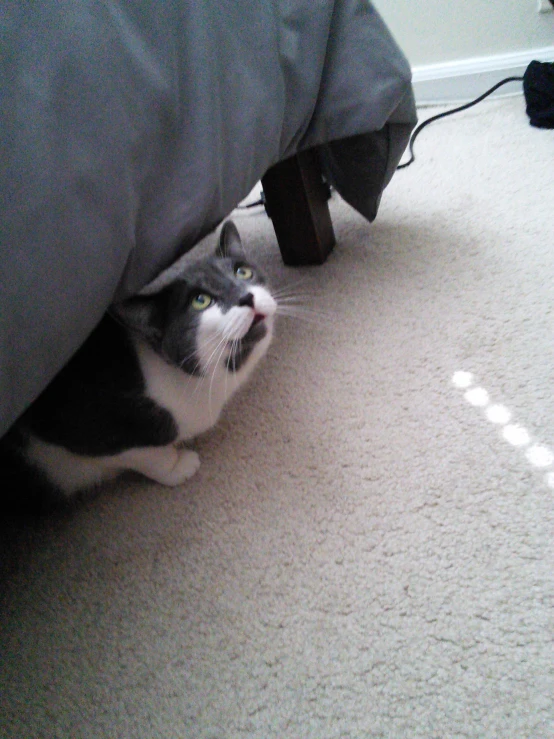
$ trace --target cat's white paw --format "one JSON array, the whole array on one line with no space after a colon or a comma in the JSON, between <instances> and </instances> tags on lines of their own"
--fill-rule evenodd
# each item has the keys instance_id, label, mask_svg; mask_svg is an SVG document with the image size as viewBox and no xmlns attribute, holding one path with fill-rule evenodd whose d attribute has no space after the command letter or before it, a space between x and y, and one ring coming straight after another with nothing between
<instances>
[{"instance_id":1,"label":"cat's white paw","mask_svg":"<svg viewBox=\"0 0 554 739\"><path fill-rule=\"evenodd\" d=\"M171 487L180 485L193 476L198 470L200 466L200 459L197 453L188 449L180 449L178 460L173 469L164 476L163 484Z\"/></svg>"},{"instance_id":2,"label":"cat's white paw","mask_svg":"<svg viewBox=\"0 0 554 739\"><path fill-rule=\"evenodd\" d=\"M178 486L194 475L200 466L200 460L197 453L187 448L179 448L170 445L159 447L151 447L129 450L121 454L118 459L121 469L132 469L163 485L170 486Z\"/></svg>"}]
</instances>

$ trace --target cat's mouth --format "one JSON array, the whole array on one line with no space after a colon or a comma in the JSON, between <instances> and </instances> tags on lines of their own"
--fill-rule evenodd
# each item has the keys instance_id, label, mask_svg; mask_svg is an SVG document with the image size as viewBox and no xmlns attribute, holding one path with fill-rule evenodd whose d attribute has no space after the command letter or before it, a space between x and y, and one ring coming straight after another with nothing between
<instances>
[{"instance_id":1,"label":"cat's mouth","mask_svg":"<svg viewBox=\"0 0 554 739\"><path fill-rule=\"evenodd\" d=\"M253 320L252 325L253 326L262 321L267 317L263 314L259 313L255 313Z\"/></svg>"},{"instance_id":2,"label":"cat's mouth","mask_svg":"<svg viewBox=\"0 0 554 739\"><path fill-rule=\"evenodd\" d=\"M255 343L261 340L267 334L267 327L265 323L266 315L256 312L254 316L251 324L246 334L243 336L242 341L248 343Z\"/></svg>"}]
</instances>

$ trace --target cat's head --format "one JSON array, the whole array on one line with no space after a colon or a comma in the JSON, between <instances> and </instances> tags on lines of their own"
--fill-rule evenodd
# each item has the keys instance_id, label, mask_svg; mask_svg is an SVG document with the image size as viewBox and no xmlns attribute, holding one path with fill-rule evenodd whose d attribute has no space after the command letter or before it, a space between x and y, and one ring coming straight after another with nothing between
<instances>
[{"instance_id":1,"label":"cat's head","mask_svg":"<svg viewBox=\"0 0 554 739\"><path fill-rule=\"evenodd\" d=\"M260 271L246 259L238 232L234 224L228 220L222 230L216 254L187 266L172 283L152 295L138 296L127 300L114 307L113 311L118 320L169 362L180 367L189 374L206 375L217 365L225 366L230 372L238 371L251 360L259 358L266 350L271 340L276 304Z\"/></svg>"}]
</instances>

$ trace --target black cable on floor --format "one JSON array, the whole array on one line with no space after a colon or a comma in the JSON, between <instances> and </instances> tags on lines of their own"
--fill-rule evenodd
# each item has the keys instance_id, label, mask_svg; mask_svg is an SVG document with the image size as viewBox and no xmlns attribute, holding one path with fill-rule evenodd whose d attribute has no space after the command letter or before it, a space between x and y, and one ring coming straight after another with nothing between
<instances>
[{"instance_id":1,"label":"black cable on floor","mask_svg":"<svg viewBox=\"0 0 554 739\"><path fill-rule=\"evenodd\" d=\"M263 189L260 193L260 198L256 201L243 205L237 205L235 209L250 209L261 205L266 206L266 201L264 191L263 193Z\"/></svg>"},{"instance_id":2,"label":"black cable on floor","mask_svg":"<svg viewBox=\"0 0 554 739\"><path fill-rule=\"evenodd\" d=\"M405 163L398 165L397 170L407 167L415 161L415 155L413 147L416 138L423 129L431 123L435 121L462 111L472 107L482 101L494 92L500 87L510 82L519 81L523 81L523 77L508 77L497 83L487 91L474 100L468 103L448 111L433 116L423 122L417 126L410 137L409 148L410 159Z\"/></svg>"}]
</instances>

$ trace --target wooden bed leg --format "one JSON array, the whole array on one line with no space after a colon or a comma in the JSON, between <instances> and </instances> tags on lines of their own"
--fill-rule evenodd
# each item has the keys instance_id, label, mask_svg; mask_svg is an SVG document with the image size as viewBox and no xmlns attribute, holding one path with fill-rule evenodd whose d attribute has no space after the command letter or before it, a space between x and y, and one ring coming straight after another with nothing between
<instances>
[{"instance_id":1,"label":"wooden bed leg","mask_svg":"<svg viewBox=\"0 0 554 739\"><path fill-rule=\"evenodd\" d=\"M335 244L335 238L327 201L327 196L316 152L311 150L300 153L271 167L261 180L266 202L267 211L272 220L284 264L291 266L312 265L323 264Z\"/></svg>"}]
</instances>

